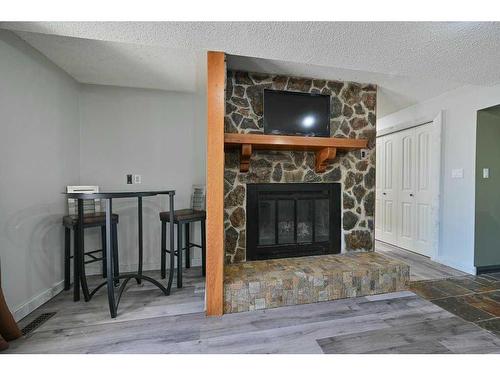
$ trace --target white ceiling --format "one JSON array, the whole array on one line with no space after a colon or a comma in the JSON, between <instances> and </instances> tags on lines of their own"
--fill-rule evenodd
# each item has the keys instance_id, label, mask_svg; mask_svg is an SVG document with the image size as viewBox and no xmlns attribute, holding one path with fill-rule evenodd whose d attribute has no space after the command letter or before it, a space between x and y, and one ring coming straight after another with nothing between
<instances>
[{"instance_id":1,"label":"white ceiling","mask_svg":"<svg viewBox=\"0 0 500 375\"><path fill-rule=\"evenodd\" d=\"M387 74L375 73L305 64L231 55L228 55L227 62L230 69L291 75L322 79L339 79L362 83L374 83L378 84L377 103L377 115L381 117L421 101L435 96L463 85L463 83L451 82L446 82L438 79L424 80L416 78L396 76Z\"/></svg>"},{"instance_id":2,"label":"white ceiling","mask_svg":"<svg viewBox=\"0 0 500 375\"><path fill-rule=\"evenodd\" d=\"M77 38L16 31L18 35L36 49L41 52L78 81L84 83L146 88L173 91L194 91L196 87L196 55L193 51L166 47L115 42Z\"/></svg>"},{"instance_id":3,"label":"white ceiling","mask_svg":"<svg viewBox=\"0 0 500 375\"><path fill-rule=\"evenodd\" d=\"M252 56L252 59L230 58L228 62L236 67L260 67L263 71L288 73L316 77L368 81L380 85L380 98L379 115L385 114L465 84L484 85L500 84L500 70L496 67L500 58L500 23L487 22L481 23L420 22L416 23L360 22L311 23L267 22L183 22L32 22L27 23L1 23L0 27L13 30L81 82L184 91L191 91L196 84L196 66L201 62L195 57L205 50L222 50L232 55Z\"/></svg>"}]
</instances>

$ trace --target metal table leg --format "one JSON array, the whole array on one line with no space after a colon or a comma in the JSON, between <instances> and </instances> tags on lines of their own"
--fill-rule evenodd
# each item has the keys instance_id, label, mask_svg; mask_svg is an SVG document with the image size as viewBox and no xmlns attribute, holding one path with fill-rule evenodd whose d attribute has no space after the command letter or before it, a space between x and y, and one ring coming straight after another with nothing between
<instances>
[{"instance_id":1,"label":"metal table leg","mask_svg":"<svg viewBox=\"0 0 500 375\"><path fill-rule=\"evenodd\" d=\"M67 290L66 291L70 289L70 279L71 261L70 256L71 258L71 230L68 226L65 229L65 241L64 268L64 290Z\"/></svg>"},{"instance_id":2,"label":"metal table leg","mask_svg":"<svg viewBox=\"0 0 500 375\"><path fill-rule=\"evenodd\" d=\"M139 253L138 266L138 275L142 277L143 265L143 216L142 201L142 197L138 197L138 249ZM141 278L136 278L137 283L141 285Z\"/></svg>"},{"instance_id":3,"label":"metal table leg","mask_svg":"<svg viewBox=\"0 0 500 375\"><path fill-rule=\"evenodd\" d=\"M177 224L177 288L182 288L182 261L183 257L182 250L183 224L179 221Z\"/></svg>"},{"instance_id":4,"label":"metal table leg","mask_svg":"<svg viewBox=\"0 0 500 375\"><path fill-rule=\"evenodd\" d=\"M190 247L191 249L190 242L190 223L188 222L186 223L185 224L185 245L186 249L185 260L185 266L186 268L190 268L191 264L190 253Z\"/></svg>"},{"instance_id":5,"label":"metal table leg","mask_svg":"<svg viewBox=\"0 0 500 375\"><path fill-rule=\"evenodd\" d=\"M78 266L80 277L80 282L85 301L88 302L90 299L87 283L85 271L84 246L84 218L83 199L78 199L78 251L77 249L79 268Z\"/></svg>"},{"instance_id":6,"label":"metal table leg","mask_svg":"<svg viewBox=\"0 0 500 375\"><path fill-rule=\"evenodd\" d=\"M112 251L113 248L111 236L112 236L111 218L112 212L112 199L110 198L105 200L106 229L106 239L107 275L107 281L106 279L107 288L108 300L111 317L115 318L117 314L116 312L116 308L114 290L114 272L113 263L114 261Z\"/></svg>"},{"instance_id":7,"label":"metal table leg","mask_svg":"<svg viewBox=\"0 0 500 375\"><path fill-rule=\"evenodd\" d=\"M101 245L103 250L102 255L102 277L104 278L108 277L106 275L107 266L106 249L106 229L105 227L101 227Z\"/></svg>"},{"instance_id":8,"label":"metal table leg","mask_svg":"<svg viewBox=\"0 0 500 375\"><path fill-rule=\"evenodd\" d=\"M80 267L79 257L79 253L78 249L79 245L78 234L78 230L77 226L73 227L74 231L73 238L74 243L73 246L74 247L73 256L73 299L75 302L80 300L80 275L79 271Z\"/></svg>"},{"instance_id":9,"label":"metal table leg","mask_svg":"<svg viewBox=\"0 0 500 375\"><path fill-rule=\"evenodd\" d=\"M170 240L169 238L170 246L170 260L169 277L167 286L167 290L170 295L173 278L175 262L174 239L174 193L169 193L169 204L170 220L169 224L170 228Z\"/></svg>"},{"instance_id":10,"label":"metal table leg","mask_svg":"<svg viewBox=\"0 0 500 375\"><path fill-rule=\"evenodd\" d=\"M166 226L166 222L162 220L161 223L161 277L163 280L166 276Z\"/></svg>"}]
</instances>

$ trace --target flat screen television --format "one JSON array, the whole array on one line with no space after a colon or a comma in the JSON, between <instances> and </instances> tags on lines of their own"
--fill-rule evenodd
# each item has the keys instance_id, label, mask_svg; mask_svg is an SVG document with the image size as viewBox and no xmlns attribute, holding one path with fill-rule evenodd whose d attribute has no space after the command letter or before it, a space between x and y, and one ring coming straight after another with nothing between
<instances>
[{"instance_id":1,"label":"flat screen television","mask_svg":"<svg viewBox=\"0 0 500 375\"><path fill-rule=\"evenodd\" d=\"M264 114L263 121L265 134L312 136L325 137L330 137L330 96L326 95L273 90L264 89Z\"/></svg>"}]
</instances>

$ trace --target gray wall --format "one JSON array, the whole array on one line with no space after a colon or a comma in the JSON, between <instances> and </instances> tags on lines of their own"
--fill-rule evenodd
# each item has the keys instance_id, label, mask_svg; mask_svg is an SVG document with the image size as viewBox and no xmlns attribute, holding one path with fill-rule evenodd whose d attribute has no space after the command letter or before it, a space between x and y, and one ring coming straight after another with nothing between
<instances>
[{"instance_id":1,"label":"gray wall","mask_svg":"<svg viewBox=\"0 0 500 375\"><path fill-rule=\"evenodd\" d=\"M40 54L10 32L0 31L0 250L2 269L2 284L8 304L18 318L50 297L61 288L63 257L61 215L66 211L66 204L61 193L65 185L79 183L79 133L78 84Z\"/></svg>"},{"instance_id":2,"label":"gray wall","mask_svg":"<svg viewBox=\"0 0 500 375\"><path fill-rule=\"evenodd\" d=\"M478 111L476 137L476 176L475 205L475 266L496 266L500 265L500 248L499 244L500 224L500 147L498 146L500 141L500 108L495 108ZM489 168L489 178L483 179L483 168Z\"/></svg>"},{"instance_id":3,"label":"gray wall","mask_svg":"<svg viewBox=\"0 0 500 375\"><path fill-rule=\"evenodd\" d=\"M470 273L475 273L474 260L475 181L475 148L477 116L477 111L500 103L500 85L492 86L472 86L468 85L445 93L439 96L420 103L382 118L377 118L377 131L410 122L433 119L442 111L443 115L441 169L439 242L438 256L433 260ZM463 169L463 178L453 178L452 170L458 168Z\"/></svg>"},{"instance_id":4,"label":"gray wall","mask_svg":"<svg viewBox=\"0 0 500 375\"><path fill-rule=\"evenodd\" d=\"M142 185L133 185L138 188L157 187L172 187L176 189L176 204L178 208L189 208L192 184L204 184L204 171L200 170L197 151L202 147L197 130L205 125L196 121L197 95L170 92L89 85L82 85L80 96L81 128L80 155L80 182L85 185L98 185L102 187L126 187L126 173L138 174L142 175ZM119 232L120 260L121 270L135 269L137 263L137 200L114 200L113 210L120 215ZM167 208L166 197L144 198L144 258L145 268L158 269L159 264L160 228L158 210ZM96 241L99 233L94 233L92 239L86 239L90 247ZM194 251L195 257L198 261L200 257L199 251ZM195 225L196 229L196 240L198 240L199 225Z\"/></svg>"},{"instance_id":5,"label":"gray wall","mask_svg":"<svg viewBox=\"0 0 500 375\"><path fill-rule=\"evenodd\" d=\"M46 58L12 33L0 30L0 248L2 286L9 306L18 320L62 290L63 276L63 230L60 218L67 213L67 202L61 193L67 185L85 184L119 188L125 186L125 173L141 174L143 181L141 188L171 186L177 190L176 200L177 208L188 207L192 185L205 183L205 101L206 64L200 64L197 74L197 91L191 94L79 84ZM113 208L120 216L119 233L121 270L134 269L137 265L137 203L133 201L116 201ZM165 198L146 198L144 204L145 268L159 268L159 229L158 210L167 208ZM86 234L86 249L100 248L97 233L91 232ZM100 272L98 264L88 268L89 274ZM195 250L194 264L200 264L199 250ZM199 240L199 228L193 231L194 241ZM200 55L201 62L206 58Z\"/></svg>"}]
</instances>

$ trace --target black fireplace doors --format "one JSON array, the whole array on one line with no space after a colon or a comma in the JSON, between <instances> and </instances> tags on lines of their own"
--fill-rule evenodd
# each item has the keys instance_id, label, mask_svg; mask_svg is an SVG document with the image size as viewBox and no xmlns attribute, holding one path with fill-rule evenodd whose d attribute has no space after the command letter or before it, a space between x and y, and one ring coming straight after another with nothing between
<instances>
[{"instance_id":1,"label":"black fireplace doors","mask_svg":"<svg viewBox=\"0 0 500 375\"><path fill-rule=\"evenodd\" d=\"M340 253L341 241L340 217L341 213L340 184L334 183L289 183L277 184L247 184L247 260L256 260Z\"/></svg>"}]
</instances>

